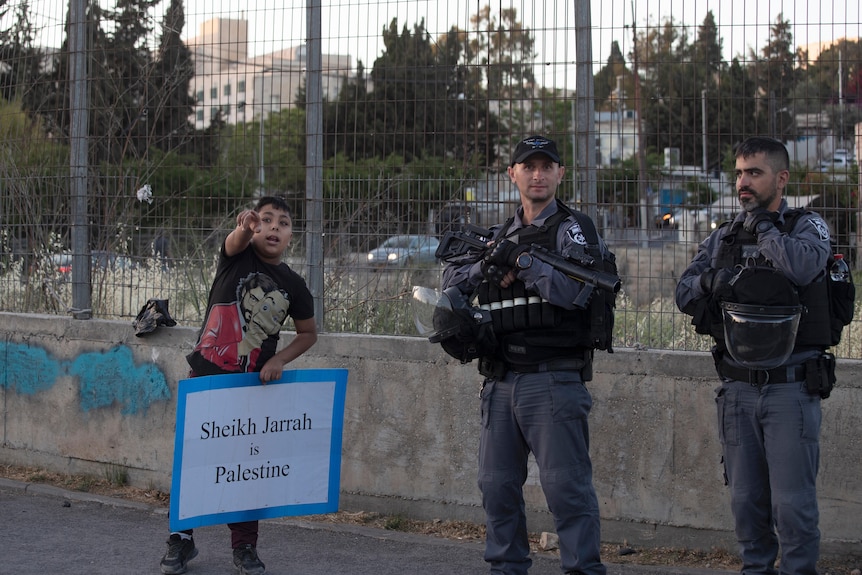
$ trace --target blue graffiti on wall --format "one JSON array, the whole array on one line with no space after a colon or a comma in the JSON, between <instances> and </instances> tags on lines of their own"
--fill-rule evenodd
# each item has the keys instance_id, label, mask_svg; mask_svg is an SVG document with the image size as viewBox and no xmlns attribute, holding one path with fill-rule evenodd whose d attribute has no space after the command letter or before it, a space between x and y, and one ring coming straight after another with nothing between
<instances>
[{"instance_id":1,"label":"blue graffiti on wall","mask_svg":"<svg viewBox=\"0 0 862 575\"><path fill-rule=\"evenodd\" d=\"M170 398L171 392L164 375L155 364L136 365L130 347L118 346L107 351L84 353L71 361L54 359L45 349L24 344L0 342L0 365L4 374L2 386L8 390L30 395L45 391L54 386L61 375L69 375L77 378L80 385L80 404L83 411L107 407L116 403L121 406L123 414L134 414L146 411L152 403Z\"/></svg>"}]
</instances>

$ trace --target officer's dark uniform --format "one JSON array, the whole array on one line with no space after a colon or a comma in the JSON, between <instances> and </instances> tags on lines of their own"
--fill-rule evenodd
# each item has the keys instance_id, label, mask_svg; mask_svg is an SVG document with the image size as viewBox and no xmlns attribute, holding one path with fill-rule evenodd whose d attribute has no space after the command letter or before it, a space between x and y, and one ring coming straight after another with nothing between
<instances>
[{"instance_id":1,"label":"officer's dark uniform","mask_svg":"<svg viewBox=\"0 0 862 575\"><path fill-rule=\"evenodd\" d=\"M744 573L772 575L779 548L778 534L781 546L781 573L816 575L815 566L819 556L818 507L816 497L821 411L819 395L808 392L805 381L805 365L808 360L820 356L830 342L823 328L825 291L816 289L824 279L824 269L831 250L827 226L817 214L804 213L789 232L782 232L774 225L766 224L746 241L741 226L747 214L742 211L731 224L714 231L700 246L694 259L683 273L676 289L676 303L680 309L689 313L707 297L699 279L705 271L733 265L749 258L770 264L781 271L810 298L804 304L812 310L798 330L793 352L783 365L767 372L745 369L726 353L721 354L716 367L723 382L716 396L720 435ZM778 225L782 226L788 207L783 198L777 216ZM732 243L727 240L732 231L739 233ZM714 333L721 353L721 333Z\"/></svg>"},{"instance_id":2,"label":"officer's dark uniform","mask_svg":"<svg viewBox=\"0 0 862 575\"><path fill-rule=\"evenodd\" d=\"M550 265L534 258L528 268L519 270L513 290L487 290L480 263L448 266L444 272L443 289L456 284L464 293L481 292L480 304L498 315L494 332L501 331L497 353L479 364L486 377L481 394L482 421L479 460L479 484L487 519L486 558L494 574L525 575L531 564L523 494L529 452L534 454L540 473L540 480L560 538L562 571L590 575L603 575L607 572L600 559L600 524L598 504L592 481L592 468L589 452L588 416L593 402L581 375L587 360L584 351L565 346L536 346L536 339L521 337L525 331L535 334L537 330L519 330L524 314L541 314L550 304L561 314L571 313L582 284L553 269ZM552 218L561 220L544 233L556 236L538 240L558 252L573 245L586 243L579 225L569 213L564 219L555 215L559 209L553 201L526 229L522 222L523 208L519 208L509 229L497 231L497 237L506 236L516 243L524 243L523 233L537 240L536 231ZM568 330L585 330L590 326L567 324ZM542 323L534 316L526 322L534 326Z\"/></svg>"}]
</instances>

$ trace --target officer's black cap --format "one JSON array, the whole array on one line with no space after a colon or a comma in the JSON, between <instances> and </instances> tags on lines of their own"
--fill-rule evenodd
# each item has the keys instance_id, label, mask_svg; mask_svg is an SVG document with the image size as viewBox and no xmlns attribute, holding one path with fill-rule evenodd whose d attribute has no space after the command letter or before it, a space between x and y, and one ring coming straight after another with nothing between
<instances>
[{"instance_id":1,"label":"officer's black cap","mask_svg":"<svg viewBox=\"0 0 862 575\"><path fill-rule=\"evenodd\" d=\"M535 135L527 138L518 143L512 155L510 166L521 163L534 154L543 154L547 156L557 163L563 165L555 142L545 137Z\"/></svg>"}]
</instances>

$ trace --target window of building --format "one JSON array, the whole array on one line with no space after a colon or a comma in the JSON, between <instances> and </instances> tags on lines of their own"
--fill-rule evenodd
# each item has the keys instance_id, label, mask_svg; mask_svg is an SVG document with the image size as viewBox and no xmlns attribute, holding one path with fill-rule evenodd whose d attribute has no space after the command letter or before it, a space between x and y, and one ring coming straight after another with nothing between
<instances>
[{"instance_id":1,"label":"window of building","mask_svg":"<svg viewBox=\"0 0 862 575\"><path fill-rule=\"evenodd\" d=\"M231 108L229 104L223 104L221 108L222 114L222 115L226 117L230 116L230 110Z\"/></svg>"},{"instance_id":2,"label":"window of building","mask_svg":"<svg viewBox=\"0 0 862 575\"><path fill-rule=\"evenodd\" d=\"M244 112L246 104L246 102L245 101L241 101L237 103L237 111L240 112Z\"/></svg>"},{"instance_id":3,"label":"window of building","mask_svg":"<svg viewBox=\"0 0 862 575\"><path fill-rule=\"evenodd\" d=\"M230 96L231 94L231 84L225 84L223 88L223 95L226 96Z\"/></svg>"},{"instance_id":4,"label":"window of building","mask_svg":"<svg viewBox=\"0 0 862 575\"><path fill-rule=\"evenodd\" d=\"M212 86L210 92L210 98L213 100L217 99L218 95L218 90L216 86Z\"/></svg>"},{"instance_id":5,"label":"window of building","mask_svg":"<svg viewBox=\"0 0 862 575\"><path fill-rule=\"evenodd\" d=\"M238 93L245 93L246 89L246 84L245 80L241 80L239 81L238 82Z\"/></svg>"},{"instance_id":6,"label":"window of building","mask_svg":"<svg viewBox=\"0 0 862 575\"><path fill-rule=\"evenodd\" d=\"M203 103L204 101L204 90L200 89L202 90L197 91L196 98L196 102L199 103Z\"/></svg>"},{"instance_id":7,"label":"window of building","mask_svg":"<svg viewBox=\"0 0 862 575\"><path fill-rule=\"evenodd\" d=\"M205 121L204 120L204 110L201 109L196 112L196 121L201 122Z\"/></svg>"},{"instance_id":8,"label":"window of building","mask_svg":"<svg viewBox=\"0 0 862 575\"><path fill-rule=\"evenodd\" d=\"M215 106L214 106L210 108L210 119L211 121L216 119L218 115L219 108Z\"/></svg>"}]
</instances>

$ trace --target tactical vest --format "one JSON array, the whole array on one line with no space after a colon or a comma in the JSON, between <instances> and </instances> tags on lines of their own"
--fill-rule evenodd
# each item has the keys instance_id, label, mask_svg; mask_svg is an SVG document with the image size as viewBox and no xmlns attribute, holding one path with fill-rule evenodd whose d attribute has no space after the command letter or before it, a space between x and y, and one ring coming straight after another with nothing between
<instances>
[{"instance_id":1,"label":"tactical vest","mask_svg":"<svg viewBox=\"0 0 862 575\"><path fill-rule=\"evenodd\" d=\"M831 326L826 278L822 276L807 286L798 287L800 302L805 308L797 332L794 351L801 351L807 349L824 349L832 345ZM731 268L753 261L756 265L768 265L764 257L758 253L756 237L743 229L742 222L733 222L729 233L723 237L716 258L716 269ZM711 333L720 348L724 348L724 337L721 318L713 318ZM784 226L776 221L776 227L782 232L793 227L797 218L793 214L789 220L786 212Z\"/></svg>"},{"instance_id":2,"label":"tactical vest","mask_svg":"<svg viewBox=\"0 0 862 575\"><path fill-rule=\"evenodd\" d=\"M534 365L560 359L577 358L589 361L595 342L591 340L591 310L569 310L553 305L533 290L527 288L523 281L517 280L507 288L501 288L486 281L480 284L477 296L480 308L491 310L492 323L499 343L495 357L511 365ZM559 227L571 213L566 206L558 202L558 211L547 219L542 226L529 225L517 231L517 244L528 245L536 244L551 251L558 251L556 240ZM505 239L514 220L509 219L496 237Z\"/></svg>"}]
</instances>

